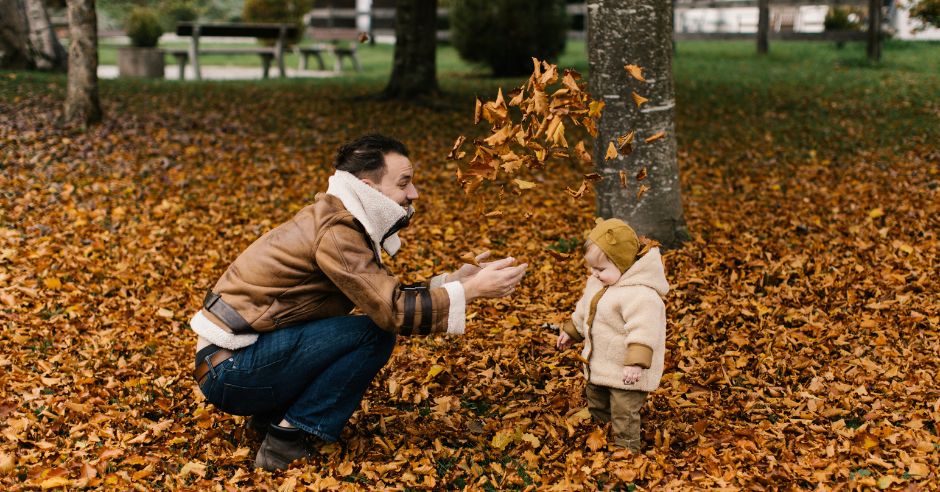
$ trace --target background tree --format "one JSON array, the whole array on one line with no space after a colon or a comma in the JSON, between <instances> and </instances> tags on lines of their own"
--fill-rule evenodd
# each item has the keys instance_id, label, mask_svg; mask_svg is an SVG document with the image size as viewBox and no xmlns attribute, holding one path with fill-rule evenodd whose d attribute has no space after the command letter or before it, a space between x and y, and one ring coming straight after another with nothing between
<instances>
[{"instance_id":1,"label":"background tree","mask_svg":"<svg viewBox=\"0 0 940 492\"><path fill-rule=\"evenodd\" d=\"M392 72L383 95L387 98L409 99L418 96L438 93L438 86L436 76L436 44L437 0L398 0L396 7L396 26L395 33L396 39Z\"/></svg>"},{"instance_id":2,"label":"background tree","mask_svg":"<svg viewBox=\"0 0 940 492\"><path fill-rule=\"evenodd\" d=\"M42 0L0 0L0 62L0 68L15 69L32 69L65 71L67 62L66 53L53 30L45 7Z\"/></svg>"},{"instance_id":3,"label":"background tree","mask_svg":"<svg viewBox=\"0 0 940 492\"><path fill-rule=\"evenodd\" d=\"M454 0L450 16L452 42L463 59L488 65L496 77L526 75L532 70L532 57L553 62L565 47L568 20L564 0Z\"/></svg>"},{"instance_id":4,"label":"background tree","mask_svg":"<svg viewBox=\"0 0 940 492\"><path fill-rule=\"evenodd\" d=\"M67 97L65 105L65 119L69 122L81 124L90 124L100 121L102 117L100 106L98 90L97 68L98 64L97 25L95 9L95 0L69 0L68 5L68 15L70 42L68 52L68 78Z\"/></svg>"},{"instance_id":5,"label":"background tree","mask_svg":"<svg viewBox=\"0 0 940 492\"><path fill-rule=\"evenodd\" d=\"M593 154L594 160L605 179L596 183L598 216L619 217L629 222L641 234L655 238L669 248L675 247L688 237L681 201L675 134L675 101L672 68L673 12L671 3L658 0L635 0L627 7L619 0L588 0L588 58L590 70L590 90L594 97L606 103L598 128ZM631 130L636 130L636 149L628 155L604 161L608 144ZM632 179L644 168L648 169L648 178L638 183L650 189L638 200L636 193L637 180ZM643 68L645 83L632 78L623 67L628 64L638 65ZM649 99L640 108L630 96L632 89ZM659 132L665 132L665 137L648 144L642 140ZM625 172L630 184L625 191L621 186L620 171Z\"/></svg>"},{"instance_id":6,"label":"background tree","mask_svg":"<svg viewBox=\"0 0 940 492\"><path fill-rule=\"evenodd\" d=\"M912 6L910 13L912 18L917 19L921 24L917 29L922 30L932 26L940 28L940 0L920 0Z\"/></svg>"}]
</instances>

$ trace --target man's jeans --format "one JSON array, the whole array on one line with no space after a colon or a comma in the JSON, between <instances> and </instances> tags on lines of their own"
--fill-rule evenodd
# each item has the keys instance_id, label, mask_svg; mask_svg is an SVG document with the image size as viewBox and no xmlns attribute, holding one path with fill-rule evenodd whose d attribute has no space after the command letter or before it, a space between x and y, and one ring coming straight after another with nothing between
<instances>
[{"instance_id":1,"label":"man's jeans","mask_svg":"<svg viewBox=\"0 0 940 492\"><path fill-rule=\"evenodd\" d=\"M261 334L255 343L234 352L233 356L213 368L200 387L207 400L225 412L237 415L253 415L277 423L283 418L298 428L331 442L337 440L344 425L359 405L373 378L389 359L395 343L395 334L382 330L366 316L346 316L318 320Z\"/></svg>"}]
</instances>

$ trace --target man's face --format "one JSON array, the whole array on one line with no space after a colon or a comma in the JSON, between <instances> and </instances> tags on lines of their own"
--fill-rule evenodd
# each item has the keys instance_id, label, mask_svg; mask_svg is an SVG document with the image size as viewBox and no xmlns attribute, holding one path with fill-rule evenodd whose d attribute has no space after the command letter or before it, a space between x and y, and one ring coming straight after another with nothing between
<instances>
[{"instance_id":1,"label":"man's face","mask_svg":"<svg viewBox=\"0 0 940 492\"><path fill-rule=\"evenodd\" d=\"M418 193L413 181L414 170L411 161L406 157L400 154L392 152L384 155L386 170L379 181L363 177L362 180L394 201L407 210L414 200L418 199Z\"/></svg>"}]
</instances>

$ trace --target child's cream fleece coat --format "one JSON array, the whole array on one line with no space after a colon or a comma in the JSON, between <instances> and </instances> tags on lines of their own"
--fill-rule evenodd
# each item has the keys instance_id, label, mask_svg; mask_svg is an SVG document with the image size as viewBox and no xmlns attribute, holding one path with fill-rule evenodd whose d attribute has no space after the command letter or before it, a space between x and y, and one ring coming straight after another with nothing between
<instances>
[{"instance_id":1,"label":"child's cream fleece coat","mask_svg":"<svg viewBox=\"0 0 940 492\"><path fill-rule=\"evenodd\" d=\"M582 355L589 363L585 368L585 375L588 381L596 385L627 390L652 391L658 388L663 371L666 329L665 305L662 299L669 289L659 248L653 248L631 266L616 283L601 293L605 286L595 277L589 277L582 297L578 303L572 317L573 326L577 331L575 339L584 337L585 343ZM622 371L628 365L638 365L645 367L638 381L629 385L623 384ZM593 322L588 325L593 310ZM592 301L596 303L596 308L592 310ZM601 292L599 300L593 300Z\"/></svg>"}]
</instances>

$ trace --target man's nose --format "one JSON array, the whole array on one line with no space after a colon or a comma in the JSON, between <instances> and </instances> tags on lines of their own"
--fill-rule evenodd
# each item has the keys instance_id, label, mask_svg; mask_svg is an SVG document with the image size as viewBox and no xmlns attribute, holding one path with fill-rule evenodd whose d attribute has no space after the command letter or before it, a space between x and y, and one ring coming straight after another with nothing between
<instances>
[{"instance_id":1,"label":"man's nose","mask_svg":"<svg viewBox=\"0 0 940 492\"><path fill-rule=\"evenodd\" d=\"M411 201L417 200L419 197L419 195L415 186L411 185L407 188L406 193L406 197Z\"/></svg>"}]
</instances>

